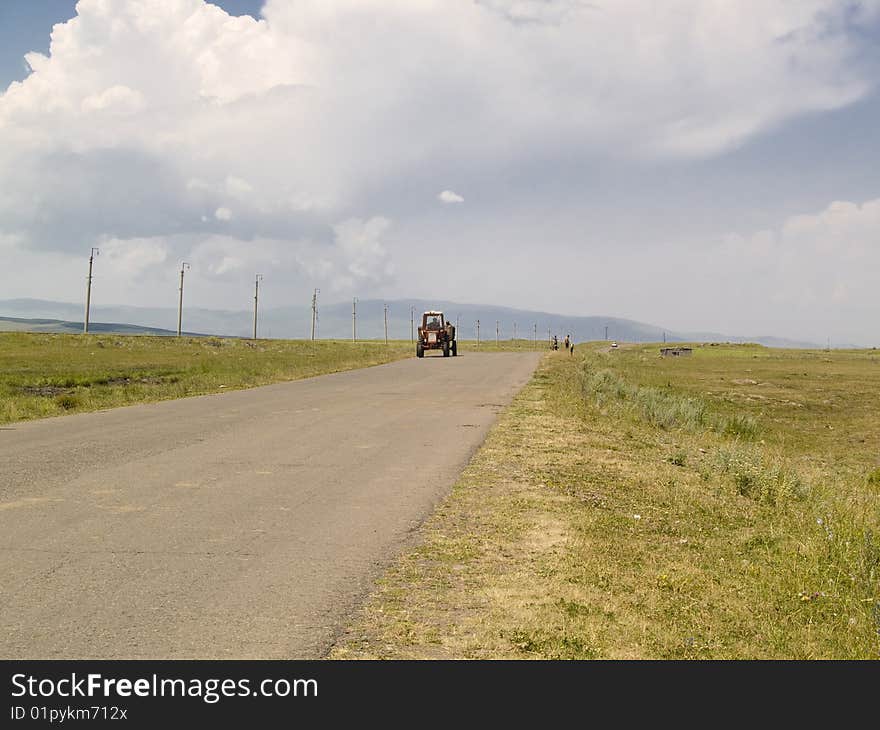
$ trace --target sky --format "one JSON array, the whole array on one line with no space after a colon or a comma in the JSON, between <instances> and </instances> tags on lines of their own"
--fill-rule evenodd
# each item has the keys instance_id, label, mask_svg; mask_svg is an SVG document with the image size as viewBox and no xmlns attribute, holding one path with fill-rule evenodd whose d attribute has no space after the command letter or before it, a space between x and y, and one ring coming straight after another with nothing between
<instances>
[{"instance_id":1,"label":"sky","mask_svg":"<svg viewBox=\"0 0 880 730\"><path fill-rule=\"evenodd\" d=\"M880 0L668 0L265 0L0 0L0 300L23 297L82 301L90 251L97 247L92 303L175 307L180 263L187 261L187 301L194 306L247 310L256 273L262 273L261 307L308 303L316 287L322 300L431 298L535 309L563 314L625 317L672 329L880 346Z\"/></svg>"}]
</instances>

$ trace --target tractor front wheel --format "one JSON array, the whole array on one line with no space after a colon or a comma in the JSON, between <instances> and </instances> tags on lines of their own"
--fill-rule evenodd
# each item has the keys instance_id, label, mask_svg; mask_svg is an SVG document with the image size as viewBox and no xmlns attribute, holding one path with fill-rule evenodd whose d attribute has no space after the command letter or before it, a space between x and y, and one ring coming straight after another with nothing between
<instances>
[{"instance_id":1,"label":"tractor front wheel","mask_svg":"<svg viewBox=\"0 0 880 730\"><path fill-rule=\"evenodd\" d=\"M452 355L453 357L457 357L457 340L452 341Z\"/></svg>"},{"instance_id":2,"label":"tractor front wheel","mask_svg":"<svg viewBox=\"0 0 880 730\"><path fill-rule=\"evenodd\" d=\"M443 343L443 356L445 357L449 357L450 353L450 344L448 340Z\"/></svg>"},{"instance_id":3,"label":"tractor front wheel","mask_svg":"<svg viewBox=\"0 0 880 730\"><path fill-rule=\"evenodd\" d=\"M424 348L421 342L419 342L416 347L416 354L418 358L422 358L424 355Z\"/></svg>"}]
</instances>

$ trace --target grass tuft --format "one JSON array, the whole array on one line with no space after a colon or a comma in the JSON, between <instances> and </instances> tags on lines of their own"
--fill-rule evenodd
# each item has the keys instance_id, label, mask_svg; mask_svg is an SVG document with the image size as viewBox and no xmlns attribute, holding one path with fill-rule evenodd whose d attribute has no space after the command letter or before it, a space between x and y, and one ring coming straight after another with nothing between
<instances>
[{"instance_id":1,"label":"grass tuft","mask_svg":"<svg viewBox=\"0 0 880 730\"><path fill-rule=\"evenodd\" d=\"M743 447L738 444L719 448L716 457L716 463L719 473L729 476L740 494L771 505L778 505L790 499L804 499L809 491L808 487L796 472L781 462L769 460L760 449Z\"/></svg>"},{"instance_id":2,"label":"grass tuft","mask_svg":"<svg viewBox=\"0 0 880 730\"><path fill-rule=\"evenodd\" d=\"M73 410L81 406L81 402L80 398L72 394L63 394L55 397L55 402L58 407L66 411Z\"/></svg>"}]
</instances>

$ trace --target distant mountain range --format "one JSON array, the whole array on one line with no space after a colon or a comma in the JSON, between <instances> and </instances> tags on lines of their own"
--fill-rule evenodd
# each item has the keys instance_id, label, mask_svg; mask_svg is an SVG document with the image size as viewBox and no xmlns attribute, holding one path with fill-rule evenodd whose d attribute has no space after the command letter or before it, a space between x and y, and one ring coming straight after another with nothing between
<instances>
[{"instance_id":1,"label":"distant mountain range","mask_svg":"<svg viewBox=\"0 0 880 730\"><path fill-rule=\"evenodd\" d=\"M632 342L699 342L705 341L754 342L774 347L819 348L817 344L770 336L742 337L706 332L677 332L657 326L615 317L564 315L505 307L422 300L364 300L357 303L357 334L359 339L380 339L384 337L384 306L388 306L388 334L390 339L409 339L412 307L416 327L422 311L441 309L453 323L458 322L460 339L476 339L476 321L480 320L480 337L484 340L495 340L497 321L500 339L511 339L515 325L517 338L546 340L549 332L563 338L567 333L577 342L605 339L609 339ZM47 332L82 332L83 305L34 299L0 300L0 330L21 330ZM93 306L90 313L90 330L94 332L164 335L176 334L177 309L124 306ZM191 307L184 309L184 326L187 334L199 333L230 336L249 337L253 330L253 311L217 310ZM306 306L273 308L260 312L258 333L261 337L301 339L310 337L311 309ZM352 335L352 303L319 305L315 336L322 339L350 339Z\"/></svg>"},{"instance_id":2,"label":"distant mountain range","mask_svg":"<svg viewBox=\"0 0 880 730\"><path fill-rule=\"evenodd\" d=\"M76 322L52 319L4 317L0 315L0 331L20 331L36 333L64 333L79 334L83 332L83 321ZM140 335L169 336L177 335L176 331L158 328L121 323L102 323L90 321L89 328L90 333L134 334ZM200 333L184 332L189 336L201 336Z\"/></svg>"}]
</instances>

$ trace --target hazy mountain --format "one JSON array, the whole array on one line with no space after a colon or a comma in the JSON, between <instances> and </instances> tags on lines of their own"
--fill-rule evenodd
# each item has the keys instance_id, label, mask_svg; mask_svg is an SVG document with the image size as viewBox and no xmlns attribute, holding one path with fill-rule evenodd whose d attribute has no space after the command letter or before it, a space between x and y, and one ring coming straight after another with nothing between
<instances>
[{"instance_id":1,"label":"hazy mountain","mask_svg":"<svg viewBox=\"0 0 880 730\"><path fill-rule=\"evenodd\" d=\"M0 316L0 331L17 331L43 333L65 333L78 334L83 332L83 321L75 322L55 319L23 318L4 317ZM103 323L90 321L89 332L94 333L135 334L140 335L168 336L176 335L176 331L141 326L123 323ZM186 332L190 335L198 334Z\"/></svg>"},{"instance_id":2,"label":"hazy mountain","mask_svg":"<svg viewBox=\"0 0 880 730\"><path fill-rule=\"evenodd\" d=\"M495 340L497 321L501 340L513 337L515 324L517 338L545 340L550 332L562 338L569 333L575 342L606 339L611 339L629 342L704 341L756 342L775 347L821 347L813 343L801 342L770 336L744 337L713 333L680 333L658 326L615 317L589 316L581 317L495 306L413 299L388 302L388 334L390 339L409 339L412 307L416 327L422 311L440 308L459 328L459 338L476 339L476 321L480 320L480 337L484 340ZM82 331L82 305L33 299L0 300L0 329L28 329L23 320L32 320L34 330ZM95 305L90 312L90 329L94 331L137 332L144 334L175 334L177 322L177 309ZM216 310L189 307L184 309L184 329L188 332L247 337L253 332L253 311ZM306 306L267 309L259 313L259 336L302 339L310 337L311 309ZM315 336L324 339L349 339L352 335L352 303L323 304L319 302ZM380 339L384 337L384 301L366 300L357 303L357 334L359 339ZM59 320L55 326L46 320Z\"/></svg>"}]
</instances>

